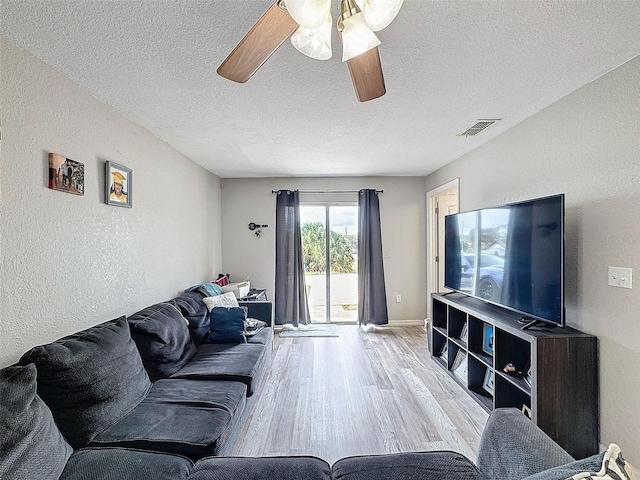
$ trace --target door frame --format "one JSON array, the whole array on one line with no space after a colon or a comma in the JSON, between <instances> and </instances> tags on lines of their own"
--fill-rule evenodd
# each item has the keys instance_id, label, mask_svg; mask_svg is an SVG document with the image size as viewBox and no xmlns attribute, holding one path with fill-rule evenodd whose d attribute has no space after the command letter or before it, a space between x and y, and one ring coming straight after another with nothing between
<instances>
[{"instance_id":1,"label":"door frame","mask_svg":"<svg viewBox=\"0 0 640 480\"><path fill-rule=\"evenodd\" d=\"M439 250L438 240L439 238L438 219L438 198L443 192L455 189L455 193L457 197L457 203L459 208L460 200L459 177L427 192L427 207L426 209L427 217L426 221L427 229L427 319L432 317L431 304L430 298L432 293L438 290L438 275L439 263L435 260Z\"/></svg>"}]
</instances>

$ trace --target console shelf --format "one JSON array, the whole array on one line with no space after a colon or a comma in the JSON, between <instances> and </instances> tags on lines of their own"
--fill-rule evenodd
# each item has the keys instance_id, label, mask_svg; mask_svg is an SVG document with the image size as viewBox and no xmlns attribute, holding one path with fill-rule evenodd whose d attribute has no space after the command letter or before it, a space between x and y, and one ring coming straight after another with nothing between
<instances>
[{"instance_id":1,"label":"console shelf","mask_svg":"<svg viewBox=\"0 0 640 480\"><path fill-rule=\"evenodd\" d=\"M536 424L575 458L583 458L598 452L599 430L597 338L568 327L562 328L542 325L526 330L521 329L518 314L462 294L455 293L446 295L432 294L433 314L428 343L432 357L487 411L504 407L513 407L524 410ZM512 373L504 370L511 363L516 369Z\"/></svg>"}]
</instances>

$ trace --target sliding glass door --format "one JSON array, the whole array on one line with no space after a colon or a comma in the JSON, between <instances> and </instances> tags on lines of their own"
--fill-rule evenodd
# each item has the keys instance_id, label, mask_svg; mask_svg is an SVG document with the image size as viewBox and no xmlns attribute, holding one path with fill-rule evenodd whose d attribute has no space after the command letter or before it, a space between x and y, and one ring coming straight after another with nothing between
<instances>
[{"instance_id":1,"label":"sliding glass door","mask_svg":"<svg viewBox=\"0 0 640 480\"><path fill-rule=\"evenodd\" d=\"M358 207L352 204L315 204L300 206L306 286L312 323L357 323L358 282L357 277L357 241Z\"/></svg>"}]
</instances>

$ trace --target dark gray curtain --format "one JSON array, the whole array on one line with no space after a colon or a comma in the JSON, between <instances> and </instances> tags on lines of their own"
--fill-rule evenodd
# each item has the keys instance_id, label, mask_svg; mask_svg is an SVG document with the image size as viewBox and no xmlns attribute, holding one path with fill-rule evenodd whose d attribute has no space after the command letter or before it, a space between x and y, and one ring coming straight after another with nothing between
<instances>
[{"instance_id":1,"label":"dark gray curtain","mask_svg":"<svg viewBox=\"0 0 640 480\"><path fill-rule=\"evenodd\" d=\"M310 323L310 315L307 301L306 292L301 235L299 200L299 191L279 190L277 194L276 207L276 264L275 287L275 323L280 325L289 324L297 325Z\"/></svg>"},{"instance_id":2,"label":"dark gray curtain","mask_svg":"<svg viewBox=\"0 0 640 480\"><path fill-rule=\"evenodd\" d=\"M365 189L359 191L359 219L358 242L358 320L360 325L371 323L377 325L388 324L388 316L383 263L383 257L378 193L374 190Z\"/></svg>"}]
</instances>

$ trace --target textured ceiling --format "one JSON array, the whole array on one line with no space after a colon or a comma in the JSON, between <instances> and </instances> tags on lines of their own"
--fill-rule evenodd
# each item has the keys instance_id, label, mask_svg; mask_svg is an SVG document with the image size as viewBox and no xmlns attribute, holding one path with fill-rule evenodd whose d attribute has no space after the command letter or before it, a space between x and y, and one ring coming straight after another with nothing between
<instances>
[{"instance_id":1,"label":"textured ceiling","mask_svg":"<svg viewBox=\"0 0 640 480\"><path fill-rule=\"evenodd\" d=\"M236 84L216 75L216 68L271 4L272 0L11 1L1 0L2 32L10 41L50 65L95 96L144 127L199 164L222 177L279 176L424 175L474 149L580 87L640 54L640 1L589 0L489 1L407 0L395 21L379 34L381 59L388 94L372 102L358 103L334 31L332 60L316 61L301 55L287 41L246 84ZM485 117L503 119L474 138L456 136ZM338 0L333 0L333 13L338 11Z\"/></svg>"}]
</instances>

